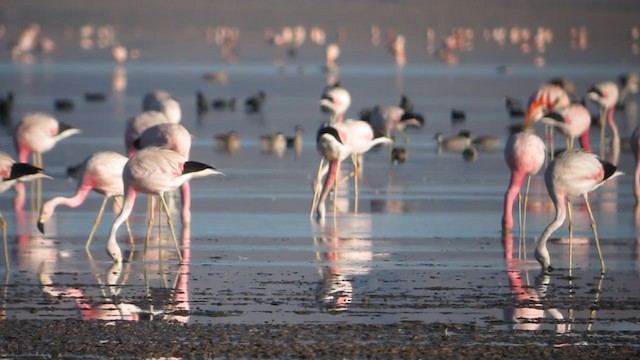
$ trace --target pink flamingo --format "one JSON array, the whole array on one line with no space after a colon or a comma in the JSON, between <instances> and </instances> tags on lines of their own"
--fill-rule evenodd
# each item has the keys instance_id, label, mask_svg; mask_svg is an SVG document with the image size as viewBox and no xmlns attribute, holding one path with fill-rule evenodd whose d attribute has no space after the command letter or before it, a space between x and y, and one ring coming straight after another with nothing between
<instances>
[{"instance_id":1,"label":"pink flamingo","mask_svg":"<svg viewBox=\"0 0 640 360\"><path fill-rule=\"evenodd\" d=\"M540 86L531 96L529 100L528 109L523 122L527 125L533 121L539 121L547 114L551 112L558 111L570 105L571 101L569 96L562 86L546 83ZM549 141L551 155L553 155L553 133L551 129L548 125L545 125L545 141Z\"/></svg>"},{"instance_id":2,"label":"pink flamingo","mask_svg":"<svg viewBox=\"0 0 640 360\"><path fill-rule=\"evenodd\" d=\"M186 128L180 124L172 123L163 123L149 128L144 131L134 145L138 149L149 147L159 147L174 150L189 160L192 141L192 136ZM185 182L181 187L182 212L181 217L183 225L187 226L190 222L191 218L190 209L190 205L191 195L189 182Z\"/></svg>"},{"instance_id":3,"label":"pink flamingo","mask_svg":"<svg viewBox=\"0 0 640 360\"><path fill-rule=\"evenodd\" d=\"M42 153L49 151L61 140L80 132L80 130L64 123L60 122L48 114L35 112L37 113L28 113L24 115L15 130L14 137L14 142L20 163L27 163L29 154L33 152L33 165L40 168L44 167L42 157ZM41 181L36 181L37 193L37 208L40 208L41 185ZM24 186L21 182L16 185L16 190L22 193L24 190Z\"/></svg>"},{"instance_id":4,"label":"pink flamingo","mask_svg":"<svg viewBox=\"0 0 640 360\"><path fill-rule=\"evenodd\" d=\"M420 114L407 111L399 106L390 105L382 107L376 106L371 113L370 122L375 134L382 134L387 137L391 137L391 132L394 131L402 134L406 142L408 141L408 137L404 131L407 126L423 127L424 123L424 117Z\"/></svg>"},{"instance_id":5,"label":"pink flamingo","mask_svg":"<svg viewBox=\"0 0 640 360\"><path fill-rule=\"evenodd\" d=\"M311 214L315 214L318 220L324 219L325 213L325 201L331 188L335 183L341 162L349 156L351 156L354 166L356 202L357 204L358 182L358 175L361 170L362 160L363 155L373 147L379 144L389 144L393 142L391 139L384 137L374 138L372 129L370 125L364 121L348 119L320 129L317 136L317 147L322 157L315 183L319 184L322 173L327 172L321 190L316 186L313 199ZM327 169L322 168L325 160L329 162Z\"/></svg>"},{"instance_id":6,"label":"pink flamingo","mask_svg":"<svg viewBox=\"0 0 640 360\"><path fill-rule=\"evenodd\" d=\"M104 196L101 206L86 244L88 250L96 230L101 221L106 204L108 199L114 197L122 197L124 194L124 187L122 178L123 170L128 158L118 153L110 151L101 151L93 154L86 158L82 165L82 173L78 180L77 189L75 195L71 197L55 197L44 203L37 221L37 227L43 235L45 231L45 222L49 220L54 213L57 206L62 205L75 208L83 203L91 190L98 192Z\"/></svg>"},{"instance_id":7,"label":"pink flamingo","mask_svg":"<svg viewBox=\"0 0 640 360\"><path fill-rule=\"evenodd\" d=\"M33 151L33 162L35 166L43 168L42 153L49 151L55 146L57 142L70 136L79 133L80 130L64 123L58 121L50 115L43 113L28 113L22 118L15 131L14 138L15 146L19 157L19 161L24 163L28 162L28 155Z\"/></svg>"},{"instance_id":8,"label":"pink flamingo","mask_svg":"<svg viewBox=\"0 0 640 360\"><path fill-rule=\"evenodd\" d=\"M606 152L605 138L606 128L607 124L610 128L613 135L613 149L614 153L620 150L620 140L618 131L614 116L615 107L618 102L619 96L619 90L617 84L611 81L605 81L597 84L590 88L587 92L588 98L597 103L600 108L600 125L601 129L600 138L600 156L604 157Z\"/></svg>"},{"instance_id":9,"label":"pink flamingo","mask_svg":"<svg viewBox=\"0 0 640 360\"><path fill-rule=\"evenodd\" d=\"M567 107L556 112L552 112L545 115L540 121L558 129L564 134L567 140L567 149L572 151L575 137L580 137L580 141L582 148L586 151L591 152L591 148L589 140L589 131L591 124L591 115L584 105L578 104L572 104Z\"/></svg>"},{"instance_id":10,"label":"pink flamingo","mask_svg":"<svg viewBox=\"0 0 640 360\"><path fill-rule=\"evenodd\" d=\"M524 119L525 123L529 123L532 121L539 121L546 113L559 110L570 105L571 101L566 91L560 86L546 83L540 86L531 96L529 101L528 110Z\"/></svg>"},{"instance_id":11,"label":"pink flamingo","mask_svg":"<svg viewBox=\"0 0 640 360\"><path fill-rule=\"evenodd\" d=\"M331 114L331 118L330 123L343 121L346 113L351 103L351 98L350 94L346 89L339 86L333 86L326 89L320 101L321 108Z\"/></svg>"},{"instance_id":12,"label":"pink flamingo","mask_svg":"<svg viewBox=\"0 0 640 360\"><path fill-rule=\"evenodd\" d=\"M180 102L168 92L163 90L155 90L148 93L143 97L142 106L143 111L153 110L161 112L166 115L170 122L175 123L180 123L182 116L182 114Z\"/></svg>"},{"instance_id":13,"label":"pink flamingo","mask_svg":"<svg viewBox=\"0 0 640 360\"><path fill-rule=\"evenodd\" d=\"M191 179L212 175L223 174L214 168L208 165L190 160L173 150L154 147L147 147L137 152L126 164L123 171L124 191L125 197L123 207L112 225L107 244L107 252L115 262L122 262L122 252L116 240L116 235L119 228L132 212L137 194L142 193L159 196L165 212L179 258L182 262L182 258L176 237L172 218L163 196L165 192L172 191ZM150 217L145 242L145 248L149 237L153 217Z\"/></svg>"},{"instance_id":14,"label":"pink flamingo","mask_svg":"<svg viewBox=\"0 0 640 360\"><path fill-rule=\"evenodd\" d=\"M134 144L145 130L156 125L170 122L164 113L153 110L145 111L130 119L127 123L125 131L125 147L129 157L133 156L136 150Z\"/></svg>"},{"instance_id":15,"label":"pink flamingo","mask_svg":"<svg viewBox=\"0 0 640 360\"><path fill-rule=\"evenodd\" d=\"M520 191L525 178L527 176L527 183L523 206L519 206L520 221L519 226L520 231L524 232L525 219L520 208L526 212L526 208L531 177L539 171L545 160L546 149L543 141L537 135L526 132L518 132L511 135L506 142L504 156L511 173L510 183L504 198L504 209L502 223L503 229L507 230L513 228L513 219L512 210L516 195L522 204Z\"/></svg>"},{"instance_id":16,"label":"pink flamingo","mask_svg":"<svg viewBox=\"0 0 640 360\"><path fill-rule=\"evenodd\" d=\"M550 263L550 257L547 247L547 242L552 233L562 225L568 213L569 221L570 246L569 267L571 271L572 265L572 233L573 227L571 213L570 197L582 196L586 205L589 215L592 229L601 264L601 272L605 274L605 265L598 238L596 223L588 199L588 193L596 189L608 180L624 174L614 165L602 160L594 154L578 150L573 150L562 153L550 163L545 172L545 181L548 192L556 210L555 219L546 227L539 240L535 252L535 257L541 265L543 272L547 273L552 270Z\"/></svg>"}]
</instances>

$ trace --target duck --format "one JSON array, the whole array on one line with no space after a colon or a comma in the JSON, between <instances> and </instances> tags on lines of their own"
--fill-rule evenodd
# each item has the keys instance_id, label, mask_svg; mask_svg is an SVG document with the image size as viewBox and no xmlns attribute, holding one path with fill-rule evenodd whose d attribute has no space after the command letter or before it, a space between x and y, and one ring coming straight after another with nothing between
<instances>
[{"instance_id":1,"label":"duck","mask_svg":"<svg viewBox=\"0 0 640 360\"><path fill-rule=\"evenodd\" d=\"M269 135L262 135L260 138L260 145L262 152L267 153L271 153L276 155L280 157L284 154L287 146L287 140L283 132L279 132Z\"/></svg>"},{"instance_id":2,"label":"duck","mask_svg":"<svg viewBox=\"0 0 640 360\"><path fill-rule=\"evenodd\" d=\"M214 141L217 147L220 151L224 151L232 155L236 154L240 148L240 136L236 131L232 130L227 133L214 135Z\"/></svg>"},{"instance_id":3,"label":"duck","mask_svg":"<svg viewBox=\"0 0 640 360\"><path fill-rule=\"evenodd\" d=\"M245 111L248 113L254 113L261 112L263 106L266 99L266 93L262 90L261 90L255 95L250 97L245 100Z\"/></svg>"},{"instance_id":4,"label":"duck","mask_svg":"<svg viewBox=\"0 0 640 360\"><path fill-rule=\"evenodd\" d=\"M458 135L448 136L450 137L444 137L442 133L438 133L433 137L436 139L438 146L438 151L444 150L447 151L453 151L460 152L471 146L472 142L471 136L470 132L465 130L461 130Z\"/></svg>"}]
</instances>

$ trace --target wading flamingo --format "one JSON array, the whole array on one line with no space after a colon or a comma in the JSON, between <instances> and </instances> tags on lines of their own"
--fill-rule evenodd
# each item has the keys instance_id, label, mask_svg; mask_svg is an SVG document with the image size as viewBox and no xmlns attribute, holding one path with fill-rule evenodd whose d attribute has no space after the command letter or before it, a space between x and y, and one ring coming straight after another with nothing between
<instances>
[{"instance_id":1,"label":"wading flamingo","mask_svg":"<svg viewBox=\"0 0 640 360\"><path fill-rule=\"evenodd\" d=\"M125 193L124 205L115 220L111 228L107 244L107 252L115 262L122 262L122 252L116 240L116 235L119 228L132 212L137 194L142 193L159 196L167 216L168 223L171 230L173 240L181 262L182 258L176 237L172 218L163 196L165 192L172 191L191 179L212 175L223 174L209 165L189 160L174 150L152 147L148 147L137 152L125 165L123 172L123 177ZM150 217L145 242L145 247L150 234L152 217Z\"/></svg>"},{"instance_id":2,"label":"wading flamingo","mask_svg":"<svg viewBox=\"0 0 640 360\"><path fill-rule=\"evenodd\" d=\"M128 158L118 153L110 151L101 151L93 154L86 158L81 167L81 174L78 179L77 187L75 195L70 197L56 197L51 199L44 203L37 221L37 226L41 233L45 234L45 224L51 217L54 213L57 206L62 205L74 208L77 207L83 203L91 190L98 192L104 196L102 203L92 229L86 243L86 247L88 250L96 230L101 221L106 204L108 199L114 197L122 197L124 194L124 187L122 178L123 170Z\"/></svg>"},{"instance_id":3,"label":"wading flamingo","mask_svg":"<svg viewBox=\"0 0 640 360\"><path fill-rule=\"evenodd\" d=\"M588 193L596 189L608 180L624 174L614 165L602 160L594 154L578 150L571 150L561 154L549 164L545 172L545 181L547 189L556 210L555 219L546 227L539 240L534 255L541 265L543 272L547 273L552 270L550 262L550 257L547 247L547 242L552 233L564 223L565 218L569 216L569 231L570 245L569 266L570 272L572 265L572 233L573 227L571 213L570 197L582 196L588 211L592 229L601 264L601 272L605 274L605 265L598 238L596 223L588 199Z\"/></svg>"},{"instance_id":4,"label":"wading flamingo","mask_svg":"<svg viewBox=\"0 0 640 360\"><path fill-rule=\"evenodd\" d=\"M604 81L592 86L587 92L587 97L599 105L600 111L599 121L601 130L600 135L600 156L604 157L606 153L605 137L606 133L606 125L611 129L613 137L613 141L612 145L614 153L619 152L620 146L620 140L617 126L615 122L614 115L615 107L619 99L619 90L617 84L611 81Z\"/></svg>"},{"instance_id":5,"label":"wading flamingo","mask_svg":"<svg viewBox=\"0 0 640 360\"><path fill-rule=\"evenodd\" d=\"M59 141L75 134L80 133L80 130L57 120L48 114L36 112L37 113L28 113L24 115L15 130L14 137L14 142L20 163L27 163L29 154L33 152L33 165L40 168L44 167L42 158L42 154L52 149ZM42 190L40 181L36 181L36 200L35 207L39 210L41 203L41 196ZM17 183L16 186L17 191L22 192L25 186L21 183Z\"/></svg>"},{"instance_id":6,"label":"wading flamingo","mask_svg":"<svg viewBox=\"0 0 640 360\"><path fill-rule=\"evenodd\" d=\"M509 186L504 197L504 209L502 223L503 229L508 230L513 227L513 219L512 210L516 195L519 200L518 210L519 216L519 230L523 235L526 222L526 209L531 176L535 175L541 168L545 160L546 149L543 141L537 135L522 131L511 134L506 143L504 152L505 160L511 172L511 176ZM525 177L527 177L527 184L523 203L520 192Z\"/></svg>"}]
</instances>

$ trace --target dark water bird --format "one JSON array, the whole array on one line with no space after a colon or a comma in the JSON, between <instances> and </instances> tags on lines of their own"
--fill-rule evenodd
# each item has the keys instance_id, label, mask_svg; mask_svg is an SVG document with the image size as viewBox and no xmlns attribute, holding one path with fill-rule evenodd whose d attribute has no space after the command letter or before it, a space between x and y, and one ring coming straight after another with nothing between
<instances>
[{"instance_id":1,"label":"dark water bird","mask_svg":"<svg viewBox=\"0 0 640 360\"><path fill-rule=\"evenodd\" d=\"M54 106L55 110L60 111L72 111L74 108L74 104L73 100L69 99L58 99L54 100Z\"/></svg>"},{"instance_id":2,"label":"dark water bird","mask_svg":"<svg viewBox=\"0 0 640 360\"><path fill-rule=\"evenodd\" d=\"M303 129L301 125L295 125L295 132L293 136L286 137L286 144L287 148L293 148L295 153L296 158L300 156L302 152L303 142Z\"/></svg>"},{"instance_id":3,"label":"dark water bird","mask_svg":"<svg viewBox=\"0 0 640 360\"><path fill-rule=\"evenodd\" d=\"M205 96L204 95L201 91L197 91L196 94L196 105L197 115L202 115L209 111L209 106Z\"/></svg>"},{"instance_id":4,"label":"dark water bird","mask_svg":"<svg viewBox=\"0 0 640 360\"><path fill-rule=\"evenodd\" d=\"M258 93L250 97L245 100L245 111L248 113L254 113L261 112L263 106L266 100L266 93L261 89Z\"/></svg>"},{"instance_id":5,"label":"dark water bird","mask_svg":"<svg viewBox=\"0 0 640 360\"><path fill-rule=\"evenodd\" d=\"M570 235L569 266L570 272L572 267L572 253L571 244L573 224L571 222L571 209L570 199L580 195L584 200L588 212L601 266L601 273L605 274L605 265L599 242L596 224L588 199L588 194L599 187L607 181L623 174L616 166L600 159L597 155L579 150L565 151L549 164L545 172L545 181L547 189L556 210L555 218L546 228L538 241L534 255L540 264L545 274L552 270L549 253L547 247L547 242L552 233L563 224L568 212Z\"/></svg>"},{"instance_id":6,"label":"dark water bird","mask_svg":"<svg viewBox=\"0 0 640 360\"><path fill-rule=\"evenodd\" d=\"M407 96L403 94L401 97L400 103L399 106L407 113L413 113L415 108L413 104Z\"/></svg>"},{"instance_id":7,"label":"dark water bird","mask_svg":"<svg viewBox=\"0 0 640 360\"><path fill-rule=\"evenodd\" d=\"M511 118L514 118L523 117L525 113L524 108L520 100L515 98L506 96L505 99L505 106L508 113Z\"/></svg>"},{"instance_id":8,"label":"dark water bird","mask_svg":"<svg viewBox=\"0 0 640 360\"><path fill-rule=\"evenodd\" d=\"M237 110L236 109L237 99L235 97L227 99L221 98L214 99L211 103L211 107L215 110L223 110L227 109L233 111Z\"/></svg>"},{"instance_id":9,"label":"dark water bird","mask_svg":"<svg viewBox=\"0 0 640 360\"><path fill-rule=\"evenodd\" d=\"M9 118L12 116L13 108L14 110L15 100L14 93L10 91L10 92L7 93L6 97L0 97L0 117L4 119Z\"/></svg>"},{"instance_id":10,"label":"dark water bird","mask_svg":"<svg viewBox=\"0 0 640 360\"><path fill-rule=\"evenodd\" d=\"M97 92L85 92L84 97L85 101L90 102L99 102L106 101L107 97L106 94Z\"/></svg>"},{"instance_id":11,"label":"dark water bird","mask_svg":"<svg viewBox=\"0 0 640 360\"><path fill-rule=\"evenodd\" d=\"M473 138L472 143L475 149L482 151L493 151L497 149L501 146L502 142L498 137L491 135L481 135Z\"/></svg>"},{"instance_id":12,"label":"dark water bird","mask_svg":"<svg viewBox=\"0 0 640 360\"><path fill-rule=\"evenodd\" d=\"M466 115L465 111L457 109L452 109L451 112L451 119L454 120L461 120L466 119Z\"/></svg>"},{"instance_id":13,"label":"dark water bird","mask_svg":"<svg viewBox=\"0 0 640 360\"><path fill-rule=\"evenodd\" d=\"M438 146L438 150L452 151L457 152L462 152L472 144L471 133L466 130L461 130L458 135L448 136L450 137L444 137L442 133L438 133L433 137L436 139Z\"/></svg>"},{"instance_id":14,"label":"dark water bird","mask_svg":"<svg viewBox=\"0 0 640 360\"><path fill-rule=\"evenodd\" d=\"M406 162L408 156L407 149L404 147L393 147L392 151L391 152L391 159L392 163L394 163L401 164Z\"/></svg>"}]
</instances>

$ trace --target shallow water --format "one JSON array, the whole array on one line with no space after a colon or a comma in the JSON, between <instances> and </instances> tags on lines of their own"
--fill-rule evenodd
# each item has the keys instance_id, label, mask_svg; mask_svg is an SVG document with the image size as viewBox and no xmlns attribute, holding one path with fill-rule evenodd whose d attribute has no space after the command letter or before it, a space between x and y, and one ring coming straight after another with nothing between
<instances>
[{"instance_id":1,"label":"shallow water","mask_svg":"<svg viewBox=\"0 0 640 360\"><path fill-rule=\"evenodd\" d=\"M92 245L90 258L83 246L102 198L95 193L78 209L58 208L43 238L35 227L35 214L19 215L11 208L13 192L3 193L1 209L8 223L10 265L2 288L2 316L20 319L55 319L78 318L179 320L194 323L391 323L401 321L474 323L491 330L542 329L561 331L640 331L638 323L640 252L632 187L633 159L630 153L622 152L619 165L628 174L604 185L591 196L608 271L601 280L598 256L592 240L586 208L579 204L575 211L575 238L573 278L568 277L568 247L563 241L549 244L555 270L549 279L538 279L539 267L532 256L535 241L554 214L541 174L533 178L522 259L506 265L503 244L513 240L514 256L517 260L518 237L503 239L500 232L503 197L509 178L501 149L480 153L476 161L466 162L459 153L437 152L434 133L452 134L465 127L475 134L495 134L505 141L507 125L521 121L509 118L503 106L506 94L525 100L540 83L561 73L572 78L580 92L597 81L615 78L635 65L603 64L551 64L543 68L515 64L508 75L495 71L500 62L462 64L453 68L439 63L411 63L400 70L390 64L363 61L341 65L340 80L352 93L351 117L366 106L395 103L406 93L428 120L424 129L409 129L408 162L391 165L384 147L367 153L356 214L351 183L345 181L338 196L338 213L319 225L310 220L311 184L319 159L315 146L315 130L324 119L317 102L327 78L319 62L299 62L279 68L269 61L233 64L140 61L117 67L108 62L53 61L28 65L0 63L0 84L16 93L15 118L28 111L53 111L53 99L72 98L77 106L72 112L55 112L57 118L82 129L82 133L65 140L44 156L46 171L55 178L43 182L43 199L74 192L74 182L66 177L65 169L98 149L122 151L125 119L138 113L144 92L163 87L183 102L183 124L195 135L191 159L211 163L226 176L193 180L192 225L182 236L185 263L180 265L165 226L160 230L162 241L159 247L157 227L144 261L142 252L146 224L145 201L138 201L132 224L137 243L133 252L123 227L118 240L132 258L121 267L113 266L103 249L113 215L107 212ZM195 91L200 90L209 98L245 98L264 88L268 101L262 114L213 110L200 117L195 112ZM304 147L299 155L288 149L282 156L261 152L258 137L280 131L292 136L296 124L304 127ZM240 150L233 155L215 148L212 135L237 130L242 137ZM615 116L625 139L638 120L619 110ZM205 82L201 75L218 69L229 72L229 84ZM466 110L468 118L464 124L452 124L449 115L452 107ZM108 93L107 102L92 103L82 100L88 90ZM8 129L0 139L0 150L14 154ZM111 86L126 77L126 90L116 91ZM565 226L554 234L555 239L567 238ZM512 322L514 317L530 317L534 323ZM637 95L627 101L627 110L637 106ZM524 299L513 296L520 288L528 294ZM565 320L555 321L556 308Z\"/></svg>"}]
</instances>

